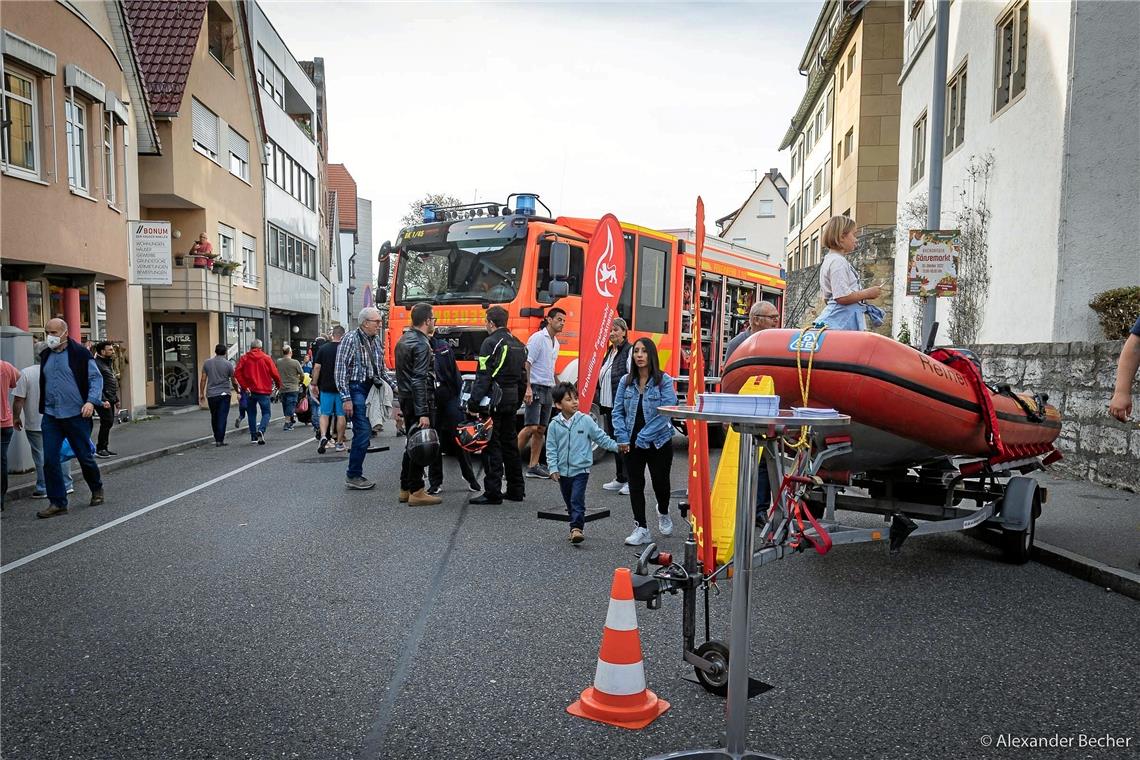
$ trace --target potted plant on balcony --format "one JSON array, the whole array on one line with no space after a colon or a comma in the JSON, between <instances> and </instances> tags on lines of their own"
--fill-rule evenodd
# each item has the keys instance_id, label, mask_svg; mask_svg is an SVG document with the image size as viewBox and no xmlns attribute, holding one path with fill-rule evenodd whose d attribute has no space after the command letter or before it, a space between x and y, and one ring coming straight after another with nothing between
<instances>
[{"instance_id":1,"label":"potted plant on balcony","mask_svg":"<svg viewBox=\"0 0 1140 760\"><path fill-rule=\"evenodd\" d=\"M240 263L235 261L220 260L214 262L213 271L220 276L229 276L234 274L236 270L240 267Z\"/></svg>"}]
</instances>

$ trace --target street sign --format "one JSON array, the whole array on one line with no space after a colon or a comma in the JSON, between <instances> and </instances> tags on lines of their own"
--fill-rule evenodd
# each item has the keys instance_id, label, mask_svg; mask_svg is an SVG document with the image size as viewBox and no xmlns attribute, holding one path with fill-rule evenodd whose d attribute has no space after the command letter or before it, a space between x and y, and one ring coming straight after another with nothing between
<instances>
[{"instance_id":1,"label":"street sign","mask_svg":"<svg viewBox=\"0 0 1140 760\"><path fill-rule=\"evenodd\" d=\"M131 233L131 284L170 286L172 282L171 221L134 220L129 222Z\"/></svg>"},{"instance_id":2,"label":"street sign","mask_svg":"<svg viewBox=\"0 0 1140 760\"><path fill-rule=\"evenodd\" d=\"M960 230L911 230L909 232L908 255L907 295L925 297L951 297L957 294L957 270L960 253Z\"/></svg>"}]
</instances>

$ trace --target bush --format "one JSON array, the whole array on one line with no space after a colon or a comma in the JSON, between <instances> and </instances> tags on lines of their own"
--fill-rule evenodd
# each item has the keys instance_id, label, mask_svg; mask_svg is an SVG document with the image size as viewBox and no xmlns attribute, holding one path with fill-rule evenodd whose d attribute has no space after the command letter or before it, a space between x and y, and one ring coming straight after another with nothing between
<instances>
[{"instance_id":1,"label":"bush","mask_svg":"<svg viewBox=\"0 0 1140 760\"><path fill-rule=\"evenodd\" d=\"M1140 285L1107 290L1095 296L1089 305L1097 314L1104 336L1110 340L1119 340L1127 337L1140 312Z\"/></svg>"}]
</instances>

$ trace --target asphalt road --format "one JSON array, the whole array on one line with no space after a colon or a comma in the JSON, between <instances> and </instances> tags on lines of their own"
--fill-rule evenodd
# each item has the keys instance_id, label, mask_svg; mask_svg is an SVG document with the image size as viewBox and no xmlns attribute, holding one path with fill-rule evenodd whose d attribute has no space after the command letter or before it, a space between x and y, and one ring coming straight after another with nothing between
<instances>
[{"instance_id":1,"label":"asphalt road","mask_svg":"<svg viewBox=\"0 0 1140 760\"><path fill-rule=\"evenodd\" d=\"M571 717L564 710L592 680L614 567L631 565L634 553L620 543L631 527L627 498L600 490L613 470L602 464L589 488L589 504L611 506L614 517L587 525L587 542L571 547L564 524L535 519L536 507L561 504L553 482L527 480L527 503L469 507L457 469L450 462L443 506L415 509L396 503L399 438L390 452L369 455L364 472L381 483L372 493L344 490L344 455L318 455L301 432L271 435L267 446L205 447L113 473L107 480L107 505L88 509L82 485L69 515L44 522L33 518L42 501L18 500L3 514L1 563L0 752L5 760L69 758L632 758L723 743L724 702L682 679L679 597L666 598L662 610L638 612L649 686L673 707L644 731L627 731ZM845 546L822 558L800 557L759 569L755 579L752 674L777 687L751 702L749 747L787 758L1140 758L1140 604L1034 563L1019 567L1003 564L995 547L957 534L913 540L892 560L882 546ZM712 602L714 638L726 639L730 582ZM155 504L160 506L18 566L12 563ZM1021 749L1003 746L1003 738L1067 738L1074 747ZM1130 740L1128 747L1078 747L1107 736ZM680 553L680 531L662 543ZM675 486L683 485L682 457L674 466Z\"/></svg>"}]
</instances>

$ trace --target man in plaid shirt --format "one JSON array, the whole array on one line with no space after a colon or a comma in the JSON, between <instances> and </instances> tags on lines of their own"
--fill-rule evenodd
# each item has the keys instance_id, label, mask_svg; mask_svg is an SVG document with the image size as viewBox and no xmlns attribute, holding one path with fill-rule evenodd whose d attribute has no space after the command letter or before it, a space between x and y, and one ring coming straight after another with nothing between
<instances>
[{"instance_id":1,"label":"man in plaid shirt","mask_svg":"<svg viewBox=\"0 0 1140 760\"><path fill-rule=\"evenodd\" d=\"M371 435L371 428L366 412L368 394L373 385L383 382L392 387L392 380L384 364L382 340L380 336L381 314L375 307L365 307L358 315L359 328L346 334L337 353L335 372L336 385L342 400L345 416L352 421L353 436L346 475L346 486L351 489L364 490L373 488L375 483L362 476L362 470Z\"/></svg>"}]
</instances>

